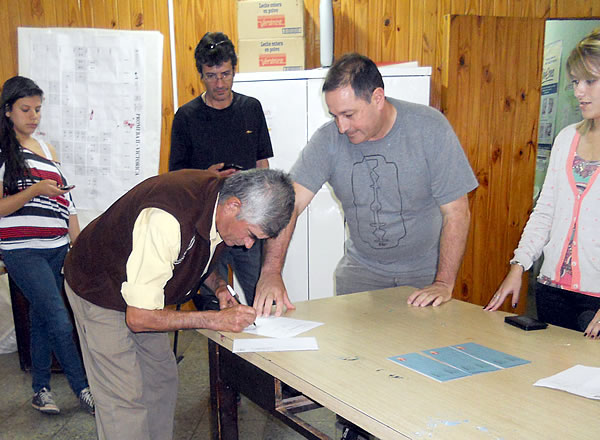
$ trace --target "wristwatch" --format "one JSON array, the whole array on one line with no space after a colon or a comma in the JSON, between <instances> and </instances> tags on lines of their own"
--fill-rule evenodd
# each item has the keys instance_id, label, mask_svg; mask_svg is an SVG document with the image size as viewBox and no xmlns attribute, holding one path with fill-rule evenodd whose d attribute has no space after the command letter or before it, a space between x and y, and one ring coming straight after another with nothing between
<instances>
[{"instance_id":1,"label":"wristwatch","mask_svg":"<svg viewBox=\"0 0 600 440\"><path fill-rule=\"evenodd\" d=\"M525 271L525 269L524 265L520 262L516 260L514 260L514 259L510 261L510 264L513 265L518 265L522 267L523 271Z\"/></svg>"}]
</instances>

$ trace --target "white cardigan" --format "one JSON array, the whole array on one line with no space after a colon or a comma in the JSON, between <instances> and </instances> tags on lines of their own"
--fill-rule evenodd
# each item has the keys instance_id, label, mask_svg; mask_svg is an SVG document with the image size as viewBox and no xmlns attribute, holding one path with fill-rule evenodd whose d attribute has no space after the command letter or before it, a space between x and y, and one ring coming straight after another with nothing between
<instances>
[{"instance_id":1,"label":"white cardigan","mask_svg":"<svg viewBox=\"0 0 600 440\"><path fill-rule=\"evenodd\" d=\"M558 283L561 268L568 245L574 221L578 222L574 238L572 260L572 290L591 295L600 297L600 183L594 184L600 173L600 166L589 181L586 190L579 196L573 176L572 164L580 137L573 124L565 128L558 134L551 152L547 174L537 204L526 225L511 263L518 261L527 271L543 251L544 261L540 271L540 276L545 276Z\"/></svg>"}]
</instances>

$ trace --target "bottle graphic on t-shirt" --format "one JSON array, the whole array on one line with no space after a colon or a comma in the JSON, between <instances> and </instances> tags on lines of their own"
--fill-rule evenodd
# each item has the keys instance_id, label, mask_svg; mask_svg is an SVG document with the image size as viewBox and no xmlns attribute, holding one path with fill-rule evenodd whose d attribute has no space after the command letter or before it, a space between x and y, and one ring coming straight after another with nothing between
<instances>
[{"instance_id":1,"label":"bottle graphic on t-shirt","mask_svg":"<svg viewBox=\"0 0 600 440\"><path fill-rule=\"evenodd\" d=\"M364 156L361 162L354 163L352 173L352 188L359 235L361 239L375 249L393 248L398 245L400 240L406 235L406 231L402 214L402 201L398 178L398 170L395 163L386 162L385 157L380 155Z\"/></svg>"}]
</instances>

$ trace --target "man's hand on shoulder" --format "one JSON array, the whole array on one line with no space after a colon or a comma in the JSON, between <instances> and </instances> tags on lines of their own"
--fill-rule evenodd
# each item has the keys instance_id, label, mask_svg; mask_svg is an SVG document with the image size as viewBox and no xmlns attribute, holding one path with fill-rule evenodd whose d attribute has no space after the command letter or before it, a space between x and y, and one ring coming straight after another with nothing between
<instances>
[{"instance_id":1,"label":"man's hand on shoulder","mask_svg":"<svg viewBox=\"0 0 600 440\"><path fill-rule=\"evenodd\" d=\"M453 286L441 281L435 281L434 283L422 289L417 290L410 295L407 301L407 304L419 307L425 307L431 305L435 307L451 300L452 298L452 294Z\"/></svg>"},{"instance_id":2,"label":"man's hand on shoulder","mask_svg":"<svg viewBox=\"0 0 600 440\"><path fill-rule=\"evenodd\" d=\"M253 305L256 310L257 316L270 316L274 300L276 304L276 310L275 315L280 316L284 311L284 305L288 310L296 308L289 299L281 274L277 272L262 272L256 287L256 292Z\"/></svg>"},{"instance_id":3,"label":"man's hand on shoulder","mask_svg":"<svg viewBox=\"0 0 600 440\"><path fill-rule=\"evenodd\" d=\"M239 170L234 168L230 168L222 170L223 166L224 168L225 163L219 163L211 165L208 169L208 171L210 171L214 172L220 176L221 177L227 177L239 171Z\"/></svg>"}]
</instances>

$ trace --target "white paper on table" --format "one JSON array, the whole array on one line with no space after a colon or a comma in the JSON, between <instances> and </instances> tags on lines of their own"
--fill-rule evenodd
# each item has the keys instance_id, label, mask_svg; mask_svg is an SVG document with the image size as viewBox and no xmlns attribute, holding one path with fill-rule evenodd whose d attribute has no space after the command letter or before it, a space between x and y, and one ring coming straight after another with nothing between
<instances>
[{"instance_id":1,"label":"white paper on table","mask_svg":"<svg viewBox=\"0 0 600 440\"><path fill-rule=\"evenodd\" d=\"M243 330L247 333L276 338L291 338L319 326L324 323L283 317L269 316L267 317L258 317L255 322L256 326L252 325Z\"/></svg>"},{"instance_id":2,"label":"white paper on table","mask_svg":"<svg viewBox=\"0 0 600 440\"><path fill-rule=\"evenodd\" d=\"M233 342L233 353L252 352L265 352L288 351L313 350L318 350L318 345L316 339L313 337L303 337L299 338L271 338L249 339L235 339Z\"/></svg>"},{"instance_id":3,"label":"white paper on table","mask_svg":"<svg viewBox=\"0 0 600 440\"><path fill-rule=\"evenodd\" d=\"M587 398L600 400L600 368L590 367L580 365L576 365L557 374L537 381L533 386L541 386L565 391L582 396Z\"/></svg>"}]
</instances>

